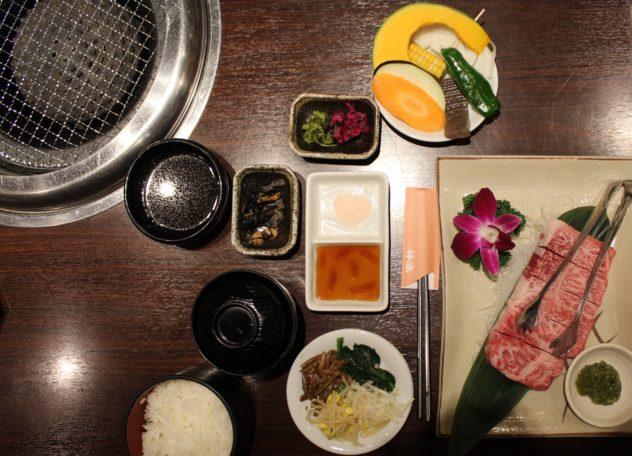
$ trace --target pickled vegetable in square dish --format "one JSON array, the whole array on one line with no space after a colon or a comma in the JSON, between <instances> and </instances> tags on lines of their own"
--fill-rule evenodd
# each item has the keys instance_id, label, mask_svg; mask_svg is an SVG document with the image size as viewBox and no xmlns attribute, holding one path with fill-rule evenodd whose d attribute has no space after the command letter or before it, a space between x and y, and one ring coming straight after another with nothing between
<instances>
[{"instance_id":1,"label":"pickled vegetable in square dish","mask_svg":"<svg viewBox=\"0 0 632 456\"><path fill-rule=\"evenodd\" d=\"M381 250L379 245L321 245L316 248L316 298L323 300L376 301L380 298L380 284Z\"/></svg>"}]
</instances>

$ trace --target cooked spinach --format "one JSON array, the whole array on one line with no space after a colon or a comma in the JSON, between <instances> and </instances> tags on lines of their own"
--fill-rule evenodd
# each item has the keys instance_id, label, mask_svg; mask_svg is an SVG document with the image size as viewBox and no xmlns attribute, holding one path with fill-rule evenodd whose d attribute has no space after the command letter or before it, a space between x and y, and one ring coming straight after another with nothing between
<instances>
[{"instance_id":1,"label":"cooked spinach","mask_svg":"<svg viewBox=\"0 0 632 456\"><path fill-rule=\"evenodd\" d=\"M342 370L345 373L352 377L354 380L360 384L363 384L369 381L373 380L367 370L359 366L352 362L348 362Z\"/></svg>"},{"instance_id":2,"label":"cooked spinach","mask_svg":"<svg viewBox=\"0 0 632 456\"><path fill-rule=\"evenodd\" d=\"M394 388L396 383L395 377L389 372L383 369L379 368L380 358L376 351L371 347L361 344L354 344L352 349L344 345L344 338L337 338L337 353L339 358L348 362L343 368L343 371L358 383L363 384L370 381L377 387L390 393Z\"/></svg>"},{"instance_id":3,"label":"cooked spinach","mask_svg":"<svg viewBox=\"0 0 632 456\"><path fill-rule=\"evenodd\" d=\"M393 390L395 386L396 380L394 376L389 372L383 369L374 367L370 367L368 370L369 375L374 385L381 389L389 392Z\"/></svg>"},{"instance_id":4,"label":"cooked spinach","mask_svg":"<svg viewBox=\"0 0 632 456\"><path fill-rule=\"evenodd\" d=\"M353 358L356 363L360 365L367 366L374 366L380 364L380 358L374 349L365 345L361 344L354 344L353 352Z\"/></svg>"}]
</instances>

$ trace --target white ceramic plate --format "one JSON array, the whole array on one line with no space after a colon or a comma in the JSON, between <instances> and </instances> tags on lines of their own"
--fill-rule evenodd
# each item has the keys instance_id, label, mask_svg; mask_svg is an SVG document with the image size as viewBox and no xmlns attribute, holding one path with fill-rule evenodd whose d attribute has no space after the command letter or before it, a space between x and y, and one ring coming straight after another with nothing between
<instances>
[{"instance_id":1,"label":"white ceramic plate","mask_svg":"<svg viewBox=\"0 0 632 456\"><path fill-rule=\"evenodd\" d=\"M568 404L576 415L585 422L594 426L609 428L623 424L632 419L632 352L620 346L612 344L600 344L583 351L570 365L566 374L564 386L565 394ZM594 404L587 396L580 396L575 385L577 376L584 366L605 361L618 371L621 382L621 395L618 401L608 406Z\"/></svg>"},{"instance_id":2,"label":"white ceramic plate","mask_svg":"<svg viewBox=\"0 0 632 456\"><path fill-rule=\"evenodd\" d=\"M295 424L301 432L310 442L324 450L338 454L352 455L363 454L376 450L392 440L401 429L406 421L411 408L414 395L412 378L409 367L400 352L392 344L382 337L368 331L357 329L341 329L324 334L310 342L299 354L295 360L289 372L286 389L286 394L289 411ZM399 392L398 401L410 404L403 416L398 422L392 421L379 433L364 439L360 439L360 446L355 446L348 442L342 442L327 439L318 428L307 421L306 416L308 401L299 402L299 398L303 393L300 368L301 364L310 358L321 353L336 348L336 339L343 336L345 345L351 346L355 343L367 345L375 349L381 359L380 367L391 372L396 377L396 387Z\"/></svg>"},{"instance_id":3,"label":"white ceramic plate","mask_svg":"<svg viewBox=\"0 0 632 456\"><path fill-rule=\"evenodd\" d=\"M443 326L438 433L447 436L450 432L454 411L466 378L484 340L532 253L541 229L546 221L570 209L595 203L612 180L632 178L632 160L616 158L560 157L472 157L441 157L438 161L438 186L443 254ZM462 207L462 197L483 187L490 187L498 199L507 199L527 217L527 224L522 234L517 238L510 265L502 270L498 280L494 282L455 257L449 246L457 231L451 220ZM548 391L529 391L511 413L489 432L493 436L585 436L611 434L632 434L632 421L606 430L587 425L568 410L564 394L564 375L555 379ZM595 326L603 340L614 338L613 342L632 350L632 306L630 300L629 262L632 257L632 215L623 222L615 242L616 255L609 273L609 285L601 306L602 314ZM588 340L587 347L600 343L593 332Z\"/></svg>"},{"instance_id":4,"label":"white ceramic plate","mask_svg":"<svg viewBox=\"0 0 632 456\"><path fill-rule=\"evenodd\" d=\"M306 264L305 289L306 305L311 310L333 312L379 312L388 308L389 288L389 189L388 179L384 173L358 172L328 172L310 174L307 179L306 214L306 251L305 258ZM376 244L380 246L381 261L380 296L376 301L321 300L317 298L315 290L316 278L315 270L316 258L316 250L319 245L335 245L338 244ZM355 225L346 225L337 219L333 207L333 199L342 192L367 198L371 201L372 209L364 221Z\"/></svg>"},{"instance_id":5,"label":"white ceramic plate","mask_svg":"<svg viewBox=\"0 0 632 456\"><path fill-rule=\"evenodd\" d=\"M498 93L499 78L495 60L495 48L492 43L493 51L487 48L478 56L463 45L451 30L443 26L435 26L422 28L412 39L423 48L428 48L438 53L442 47L456 47L473 66L478 71L490 82L494 94ZM421 141L435 143L448 142L453 140L446 137L443 131L437 132L425 132L412 128L389 112L376 100L382 116L395 129L406 136ZM485 118L470 106L468 108L470 128L471 133L482 124Z\"/></svg>"}]
</instances>

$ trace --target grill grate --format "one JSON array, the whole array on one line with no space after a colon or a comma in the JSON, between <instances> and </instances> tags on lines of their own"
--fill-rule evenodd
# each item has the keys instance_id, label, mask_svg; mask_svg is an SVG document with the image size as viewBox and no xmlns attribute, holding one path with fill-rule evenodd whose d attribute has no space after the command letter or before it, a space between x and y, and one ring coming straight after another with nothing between
<instances>
[{"instance_id":1,"label":"grill grate","mask_svg":"<svg viewBox=\"0 0 632 456\"><path fill-rule=\"evenodd\" d=\"M80 147L96 140L117 127L122 118L138 101L150 70L156 44L155 18L148 0L42 0L0 1L0 116L0 158L15 167L33 171L64 167L73 164L89 155L91 147Z\"/></svg>"}]
</instances>

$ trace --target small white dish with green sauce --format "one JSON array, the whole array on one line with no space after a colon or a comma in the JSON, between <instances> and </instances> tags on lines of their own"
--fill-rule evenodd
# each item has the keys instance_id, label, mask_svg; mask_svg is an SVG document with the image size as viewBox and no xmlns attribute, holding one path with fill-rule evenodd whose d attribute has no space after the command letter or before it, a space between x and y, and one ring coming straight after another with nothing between
<instances>
[{"instance_id":1,"label":"small white dish with green sauce","mask_svg":"<svg viewBox=\"0 0 632 456\"><path fill-rule=\"evenodd\" d=\"M632 419L632 352L624 347L614 344L600 344L585 350L572 362L567 371L564 384L565 396L570 407L577 417L593 426L606 428L618 426ZM610 405L600 405L606 402Z\"/></svg>"}]
</instances>

